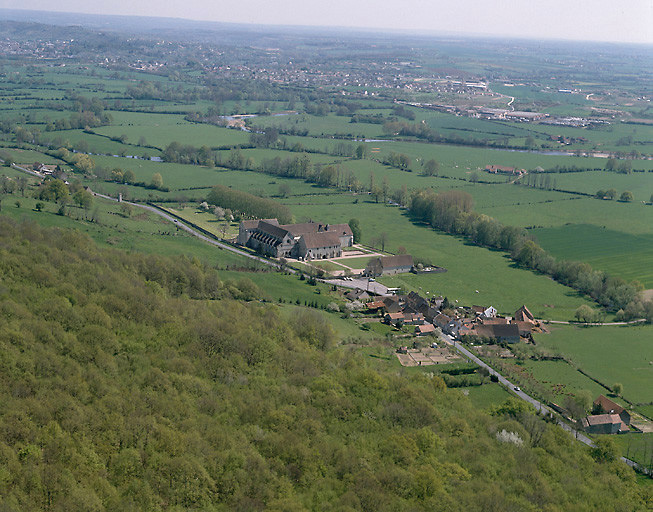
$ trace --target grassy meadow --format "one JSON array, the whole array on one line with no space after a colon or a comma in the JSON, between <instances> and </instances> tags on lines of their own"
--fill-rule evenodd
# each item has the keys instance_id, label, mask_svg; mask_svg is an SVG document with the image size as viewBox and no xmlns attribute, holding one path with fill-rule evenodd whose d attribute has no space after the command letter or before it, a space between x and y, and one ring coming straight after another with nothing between
<instances>
[{"instance_id":1,"label":"grassy meadow","mask_svg":"<svg viewBox=\"0 0 653 512\"><path fill-rule=\"evenodd\" d=\"M616 382L623 384L623 397L634 403L647 403L651 401L651 382L653 382L653 327L649 325L624 327L620 326L585 327L567 326L551 326L551 334L540 334L535 337L537 344L557 353L562 354L589 375L610 388Z\"/></svg>"}]
</instances>

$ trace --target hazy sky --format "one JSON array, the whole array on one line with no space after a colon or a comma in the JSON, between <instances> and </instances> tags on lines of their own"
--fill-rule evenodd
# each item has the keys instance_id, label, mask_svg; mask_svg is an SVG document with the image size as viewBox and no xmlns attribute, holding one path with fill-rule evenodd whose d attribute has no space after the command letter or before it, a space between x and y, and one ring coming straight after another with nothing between
<instances>
[{"instance_id":1,"label":"hazy sky","mask_svg":"<svg viewBox=\"0 0 653 512\"><path fill-rule=\"evenodd\" d=\"M648 43L653 44L653 0L372 0L104 0L0 0L0 7L7 8L106 14L117 14L174 17L203 20L265 24L314 25L353 27L408 29L437 32L442 31L523 37Z\"/></svg>"}]
</instances>

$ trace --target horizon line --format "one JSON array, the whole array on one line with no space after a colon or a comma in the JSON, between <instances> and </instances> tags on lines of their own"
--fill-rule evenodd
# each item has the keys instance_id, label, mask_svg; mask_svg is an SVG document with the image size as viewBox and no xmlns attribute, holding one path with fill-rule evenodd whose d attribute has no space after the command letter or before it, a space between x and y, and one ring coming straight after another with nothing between
<instances>
[{"instance_id":1,"label":"horizon line","mask_svg":"<svg viewBox=\"0 0 653 512\"><path fill-rule=\"evenodd\" d=\"M0 7L0 11L27 13L33 12L37 13L63 15L77 15L101 18L128 18L187 22L205 24L231 25L241 27L279 29L285 28L298 29L322 29L326 31L343 31L382 35L388 32L395 35L407 36L411 35L434 38L458 37L464 39L491 39L508 41L513 40L523 41L573 43L581 44L586 43L597 44L643 46L653 46L653 42L613 40L579 39L570 39L555 37L533 37L525 35L508 35L478 32L432 30L426 29L414 29L383 27L370 27L339 25L309 25L298 23L265 23L265 24L241 21L205 20L175 16L157 16L153 15L92 13L76 11L56 11L37 9ZM36 21L10 20L5 21L29 22L47 25L57 25L57 23ZM87 28L97 28L75 23L69 23L68 26L81 26ZM124 30L113 29L117 32L124 32Z\"/></svg>"}]
</instances>

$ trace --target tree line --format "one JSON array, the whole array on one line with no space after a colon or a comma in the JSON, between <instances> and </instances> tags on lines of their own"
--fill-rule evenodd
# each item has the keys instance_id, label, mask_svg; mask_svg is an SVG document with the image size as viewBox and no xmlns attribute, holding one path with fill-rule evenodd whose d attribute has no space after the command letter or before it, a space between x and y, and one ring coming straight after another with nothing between
<instances>
[{"instance_id":1,"label":"tree line","mask_svg":"<svg viewBox=\"0 0 653 512\"><path fill-rule=\"evenodd\" d=\"M653 322L653 301L643 302L638 293L644 288L636 281L630 283L620 278L611 276L602 271L596 270L586 263L558 260L543 249L521 228L504 225L491 217L474 211L472 197L468 193L454 190L438 193L429 189L416 191L411 194L410 205L411 214L435 228L451 234L464 235L478 245L500 249L509 252L514 260L522 266L548 275L560 283L571 287L589 296L603 306L613 311L622 310L625 318L646 317Z\"/></svg>"},{"instance_id":2,"label":"tree line","mask_svg":"<svg viewBox=\"0 0 653 512\"><path fill-rule=\"evenodd\" d=\"M292 220L292 215L288 207L270 199L262 198L246 192L235 190L223 185L218 185L212 189L206 199L207 203L223 208L227 208L253 218L277 218L280 224L289 224Z\"/></svg>"}]
</instances>

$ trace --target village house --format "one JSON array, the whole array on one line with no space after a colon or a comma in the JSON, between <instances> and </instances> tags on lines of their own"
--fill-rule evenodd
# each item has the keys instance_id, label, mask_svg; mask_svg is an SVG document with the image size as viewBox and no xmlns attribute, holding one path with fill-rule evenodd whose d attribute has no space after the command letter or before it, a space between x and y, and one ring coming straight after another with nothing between
<instances>
[{"instance_id":1,"label":"village house","mask_svg":"<svg viewBox=\"0 0 653 512\"><path fill-rule=\"evenodd\" d=\"M434 319L440 312L439 310L427 304L427 305L419 307L418 312L422 314L427 322L434 323Z\"/></svg>"},{"instance_id":2,"label":"village house","mask_svg":"<svg viewBox=\"0 0 653 512\"><path fill-rule=\"evenodd\" d=\"M420 336L431 335L436 333L436 329L435 326L430 323L425 323L422 325L417 325L415 328L415 335Z\"/></svg>"},{"instance_id":3,"label":"village house","mask_svg":"<svg viewBox=\"0 0 653 512\"><path fill-rule=\"evenodd\" d=\"M429 301L430 306L436 309L440 309L441 308L444 301L444 297L440 296L436 296L438 297L431 297Z\"/></svg>"},{"instance_id":4,"label":"village house","mask_svg":"<svg viewBox=\"0 0 653 512\"><path fill-rule=\"evenodd\" d=\"M395 313L402 312L403 308L403 303L400 296L394 296L390 297L387 297L383 299L385 313Z\"/></svg>"},{"instance_id":5,"label":"village house","mask_svg":"<svg viewBox=\"0 0 653 512\"><path fill-rule=\"evenodd\" d=\"M382 301L374 301L366 304L366 308L370 311L377 311L385 308L385 303Z\"/></svg>"},{"instance_id":6,"label":"village house","mask_svg":"<svg viewBox=\"0 0 653 512\"><path fill-rule=\"evenodd\" d=\"M497 314L497 310L491 306L487 307L483 306L473 305L472 310L476 316L481 316L485 318L495 318Z\"/></svg>"},{"instance_id":7,"label":"village house","mask_svg":"<svg viewBox=\"0 0 653 512\"><path fill-rule=\"evenodd\" d=\"M434 319L433 323L442 330L444 331L449 323L451 322L451 318L444 314L440 313Z\"/></svg>"},{"instance_id":8,"label":"village house","mask_svg":"<svg viewBox=\"0 0 653 512\"><path fill-rule=\"evenodd\" d=\"M380 257L370 260L362 275L371 276L390 275L409 272L413 269L413 259L411 255L404 254L394 256Z\"/></svg>"},{"instance_id":9,"label":"village house","mask_svg":"<svg viewBox=\"0 0 653 512\"><path fill-rule=\"evenodd\" d=\"M414 291L411 291L406 298L406 304L412 308L417 311L424 306L428 306L428 302L422 297Z\"/></svg>"},{"instance_id":10,"label":"village house","mask_svg":"<svg viewBox=\"0 0 653 512\"><path fill-rule=\"evenodd\" d=\"M454 337L458 337L460 330L463 326L462 320L458 319L451 319L448 323L443 330L447 333Z\"/></svg>"},{"instance_id":11,"label":"village house","mask_svg":"<svg viewBox=\"0 0 653 512\"><path fill-rule=\"evenodd\" d=\"M259 220L246 220L241 222L237 239L238 243L274 257L299 258L308 260L334 258L342 255L342 248L353 245L353 234L350 227L346 224L337 224L333 225L316 223L312 222L299 224L279 225L277 219L263 219Z\"/></svg>"},{"instance_id":12,"label":"village house","mask_svg":"<svg viewBox=\"0 0 653 512\"><path fill-rule=\"evenodd\" d=\"M359 288L354 289L356 290L351 290L344 293L344 297L352 301L358 301L362 302L366 301L370 299L370 295L366 291Z\"/></svg>"},{"instance_id":13,"label":"village house","mask_svg":"<svg viewBox=\"0 0 653 512\"><path fill-rule=\"evenodd\" d=\"M396 312L394 313L386 313L384 317L384 321L388 324L395 325L399 323L403 323L404 318L404 314L400 312Z\"/></svg>"},{"instance_id":14,"label":"village house","mask_svg":"<svg viewBox=\"0 0 653 512\"><path fill-rule=\"evenodd\" d=\"M406 325L420 325L424 324L424 316L419 313L407 313L403 312L403 323Z\"/></svg>"}]
</instances>

